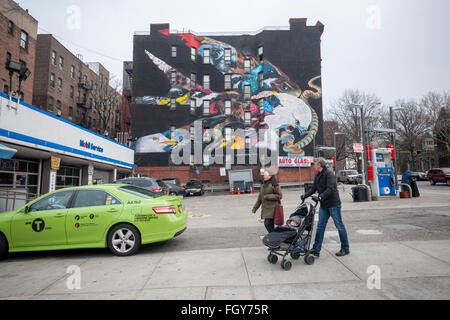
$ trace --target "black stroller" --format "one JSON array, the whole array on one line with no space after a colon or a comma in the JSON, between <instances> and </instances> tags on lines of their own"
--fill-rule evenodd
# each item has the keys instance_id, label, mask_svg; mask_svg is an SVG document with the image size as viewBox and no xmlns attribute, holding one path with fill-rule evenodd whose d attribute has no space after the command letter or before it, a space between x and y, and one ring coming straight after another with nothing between
<instances>
[{"instance_id":1,"label":"black stroller","mask_svg":"<svg viewBox=\"0 0 450 320\"><path fill-rule=\"evenodd\" d=\"M306 203L303 201L291 215L287 221L286 225L277 227L263 238L264 245L267 246L270 252L267 259L272 264L276 264L278 260L278 255L282 257L281 267L286 271L290 270L292 266L291 262L286 260L286 257L289 253L292 259L297 260L304 255L305 264L312 265L315 261L314 256L309 254L312 236L315 212L318 205L317 201L314 206L312 203Z\"/></svg>"}]
</instances>

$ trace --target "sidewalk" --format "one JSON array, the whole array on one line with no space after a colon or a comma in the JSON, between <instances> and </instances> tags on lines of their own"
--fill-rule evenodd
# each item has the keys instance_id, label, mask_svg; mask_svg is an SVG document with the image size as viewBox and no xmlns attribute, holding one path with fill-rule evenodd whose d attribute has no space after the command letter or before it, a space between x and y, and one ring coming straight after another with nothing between
<instances>
[{"instance_id":1,"label":"sidewalk","mask_svg":"<svg viewBox=\"0 0 450 320\"><path fill-rule=\"evenodd\" d=\"M44 257L31 261L20 261L3 262L0 272L0 299L187 299L191 300L236 299L266 300L279 299L450 299L450 240L387 243L353 244L351 255L338 259L333 253L339 250L338 245L326 245L320 258L311 266L306 265L302 259L294 261L291 271L282 271L279 262L273 266L266 261L267 251L264 247L175 252L158 254L145 253L135 256L131 264L129 258L121 258L100 254L86 258L79 252L73 256L66 254L62 257ZM67 282L71 274L66 272L69 265L79 265L81 272L81 290L67 290ZM368 280L373 274L372 266L379 267L381 278L381 289L371 289L367 287Z\"/></svg>"}]
</instances>

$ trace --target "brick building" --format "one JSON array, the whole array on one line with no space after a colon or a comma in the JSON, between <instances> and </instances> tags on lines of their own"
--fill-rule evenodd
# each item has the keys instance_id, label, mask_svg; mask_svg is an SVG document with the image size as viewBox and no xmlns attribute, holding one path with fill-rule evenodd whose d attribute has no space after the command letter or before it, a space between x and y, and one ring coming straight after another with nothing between
<instances>
[{"instance_id":1,"label":"brick building","mask_svg":"<svg viewBox=\"0 0 450 320\"><path fill-rule=\"evenodd\" d=\"M38 34L37 39L36 62L34 84L33 105L69 121L100 134L105 135L114 139L120 130L121 120L120 116L122 99L120 94L110 86L110 73L99 63L85 63L80 55L76 56L72 53L50 34Z\"/></svg>"},{"instance_id":2,"label":"brick building","mask_svg":"<svg viewBox=\"0 0 450 320\"><path fill-rule=\"evenodd\" d=\"M20 88L22 95L21 101L31 104L33 95L34 73L36 47L38 23L26 10L22 9L16 2L9 0L0 0L0 90L4 93L8 95L12 92L19 92L19 72L15 72L11 73L12 79L10 76L10 71L7 67L10 61L15 62L23 66L24 70L28 69L30 73L27 79L21 81Z\"/></svg>"},{"instance_id":3,"label":"brick building","mask_svg":"<svg viewBox=\"0 0 450 320\"><path fill-rule=\"evenodd\" d=\"M132 80L133 64L130 60L123 63L123 74L122 93L122 97L121 128L122 131L119 135L119 142L127 145L131 144L131 113L132 91Z\"/></svg>"},{"instance_id":4,"label":"brick building","mask_svg":"<svg viewBox=\"0 0 450 320\"><path fill-rule=\"evenodd\" d=\"M149 33L135 33L134 40L131 122L132 137L136 140L136 172L156 177L178 177L182 183L190 179L206 180L214 184L224 184L228 177L220 175L220 168L231 169L252 168L256 179L263 165L261 155L269 150L268 154L276 150L280 168L278 177L281 182L311 181L312 177L311 168L302 166L313 156L313 141L318 145L323 144L320 38L325 27L320 22L308 27L306 19L289 19L289 27L264 28L256 32L236 33L200 33L171 31L169 24L151 24ZM174 166L172 154L187 144L191 149L187 162ZM273 148L260 134L264 132L274 132L279 139L278 148ZM198 161L194 151L198 146L203 154ZM224 150L233 149L236 153L229 158ZM196 133L195 123L201 123L200 136ZM244 155L239 163L237 154L240 150ZM219 162L211 161L212 156L224 160ZM243 136L235 135L236 130L243 130ZM251 160L256 152L257 164Z\"/></svg>"}]
</instances>

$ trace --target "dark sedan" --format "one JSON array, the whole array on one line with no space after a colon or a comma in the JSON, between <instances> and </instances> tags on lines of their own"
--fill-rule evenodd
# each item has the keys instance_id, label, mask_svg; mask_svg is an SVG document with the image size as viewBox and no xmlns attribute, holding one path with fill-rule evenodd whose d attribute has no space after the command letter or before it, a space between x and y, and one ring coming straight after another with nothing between
<instances>
[{"instance_id":1,"label":"dark sedan","mask_svg":"<svg viewBox=\"0 0 450 320\"><path fill-rule=\"evenodd\" d=\"M194 180L192 180L186 184L185 188L185 192L186 196L195 195L203 195L204 193L204 187L202 183L198 181Z\"/></svg>"}]
</instances>

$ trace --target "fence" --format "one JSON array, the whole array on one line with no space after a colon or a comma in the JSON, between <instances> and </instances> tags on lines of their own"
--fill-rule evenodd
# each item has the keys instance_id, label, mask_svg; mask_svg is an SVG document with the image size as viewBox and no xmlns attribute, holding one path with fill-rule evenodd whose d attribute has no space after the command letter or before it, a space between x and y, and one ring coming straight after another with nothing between
<instances>
[{"instance_id":1,"label":"fence","mask_svg":"<svg viewBox=\"0 0 450 320\"><path fill-rule=\"evenodd\" d=\"M23 206L37 197L38 194L28 193L26 189L0 189L0 212L11 211L15 210Z\"/></svg>"}]
</instances>

